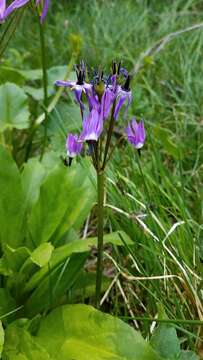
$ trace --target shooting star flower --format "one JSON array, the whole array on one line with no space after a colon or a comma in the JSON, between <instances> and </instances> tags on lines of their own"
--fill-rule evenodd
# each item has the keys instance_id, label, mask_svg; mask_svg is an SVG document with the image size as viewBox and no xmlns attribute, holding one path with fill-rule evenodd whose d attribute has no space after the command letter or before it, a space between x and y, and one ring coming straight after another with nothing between
<instances>
[{"instance_id":1,"label":"shooting star flower","mask_svg":"<svg viewBox=\"0 0 203 360\"><path fill-rule=\"evenodd\" d=\"M145 140L146 135L145 133L144 122L142 121L141 120L138 124L134 118L131 123L129 123L127 128L125 130L128 140L136 149L140 149L143 147Z\"/></svg>"}]
</instances>

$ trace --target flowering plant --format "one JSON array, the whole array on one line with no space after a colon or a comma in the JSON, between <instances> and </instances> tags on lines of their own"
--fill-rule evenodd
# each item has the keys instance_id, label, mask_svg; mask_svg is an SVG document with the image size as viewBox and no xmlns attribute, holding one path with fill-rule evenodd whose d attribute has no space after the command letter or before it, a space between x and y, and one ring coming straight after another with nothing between
<instances>
[{"instance_id":1,"label":"flowering plant","mask_svg":"<svg viewBox=\"0 0 203 360\"><path fill-rule=\"evenodd\" d=\"M102 278L102 264L103 242L103 220L104 216L103 212L104 204L104 190L105 168L111 156L110 149L111 141L115 124L117 121L122 108L124 108L124 113L123 117L126 118L128 109L132 100L132 93L130 87L131 76L126 69L121 67L121 63L112 62L111 74L106 75L101 71L87 71L85 63L83 61L75 67L77 79L76 81L65 81L57 80L55 85L70 88L74 93L75 101L80 107L82 122L82 130L80 134L68 134L66 145L67 155L69 159L69 165L71 165L72 160L83 151L86 143L88 147L88 154L91 156L93 164L97 174L98 204L98 253L97 268L96 291L96 306L99 306ZM143 121L137 123L135 117L124 130L128 141L133 147L139 151L143 147L145 140L145 130ZM90 81L86 81L88 77Z\"/></svg>"}]
</instances>

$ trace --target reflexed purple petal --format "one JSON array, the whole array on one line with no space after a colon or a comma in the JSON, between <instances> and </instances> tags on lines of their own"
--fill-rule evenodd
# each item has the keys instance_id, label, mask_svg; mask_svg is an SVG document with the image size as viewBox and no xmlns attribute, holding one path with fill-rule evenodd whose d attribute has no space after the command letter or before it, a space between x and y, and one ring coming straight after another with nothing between
<instances>
[{"instance_id":1,"label":"reflexed purple petal","mask_svg":"<svg viewBox=\"0 0 203 360\"><path fill-rule=\"evenodd\" d=\"M57 80L56 82L55 80L55 85L61 87L72 87L76 85L76 82L72 81L65 81Z\"/></svg>"},{"instance_id":2,"label":"reflexed purple petal","mask_svg":"<svg viewBox=\"0 0 203 360\"><path fill-rule=\"evenodd\" d=\"M40 19L41 23L43 22L46 16L48 10L49 4L49 0L44 0L44 4L42 12ZM38 4L40 2L37 0Z\"/></svg>"},{"instance_id":3,"label":"reflexed purple petal","mask_svg":"<svg viewBox=\"0 0 203 360\"><path fill-rule=\"evenodd\" d=\"M81 86L78 85L74 87L74 91L75 97L76 102L79 104L82 110L84 109L84 105L81 100L82 93L83 89L82 86Z\"/></svg>"},{"instance_id":4,"label":"reflexed purple petal","mask_svg":"<svg viewBox=\"0 0 203 360\"><path fill-rule=\"evenodd\" d=\"M111 78L112 88L112 89L115 94L117 87L117 76L115 73L114 76L113 74Z\"/></svg>"},{"instance_id":5,"label":"reflexed purple petal","mask_svg":"<svg viewBox=\"0 0 203 360\"><path fill-rule=\"evenodd\" d=\"M141 120L138 124L134 118L131 123L129 123L127 128L125 130L129 142L137 149L139 149L143 147L145 140L145 133L144 122L142 121Z\"/></svg>"},{"instance_id":6,"label":"reflexed purple petal","mask_svg":"<svg viewBox=\"0 0 203 360\"><path fill-rule=\"evenodd\" d=\"M136 120L137 119L132 119L131 124L129 124L129 125L131 129L132 136L134 136L138 131L138 124Z\"/></svg>"},{"instance_id":7,"label":"reflexed purple petal","mask_svg":"<svg viewBox=\"0 0 203 360\"><path fill-rule=\"evenodd\" d=\"M91 91L92 89L92 85L87 83L84 83L83 86L84 89L88 91Z\"/></svg>"},{"instance_id":8,"label":"reflexed purple petal","mask_svg":"<svg viewBox=\"0 0 203 360\"><path fill-rule=\"evenodd\" d=\"M139 133L140 141L144 143L146 135L145 132L144 123L142 120L140 121L138 127L139 125L139 131L138 129Z\"/></svg>"},{"instance_id":9,"label":"reflexed purple petal","mask_svg":"<svg viewBox=\"0 0 203 360\"><path fill-rule=\"evenodd\" d=\"M93 88L92 84L84 83L83 88L85 92L87 100L89 106L89 110L90 110L94 107L93 100L94 102L93 95L94 97L93 92Z\"/></svg>"},{"instance_id":10,"label":"reflexed purple petal","mask_svg":"<svg viewBox=\"0 0 203 360\"><path fill-rule=\"evenodd\" d=\"M0 21L3 21L4 19L4 15L6 7L6 0L0 0Z\"/></svg>"},{"instance_id":11,"label":"reflexed purple petal","mask_svg":"<svg viewBox=\"0 0 203 360\"><path fill-rule=\"evenodd\" d=\"M127 99L127 104L125 108L124 117L126 116L129 105L130 106L132 99L132 95L131 91L126 91L122 89L119 87L118 91L116 107L115 108L114 116L115 120L117 120L119 112Z\"/></svg>"},{"instance_id":12,"label":"reflexed purple petal","mask_svg":"<svg viewBox=\"0 0 203 360\"><path fill-rule=\"evenodd\" d=\"M126 118L128 109L132 101L132 95L131 91L129 92L128 93L127 99L127 103L124 113L123 117L124 115L124 118Z\"/></svg>"},{"instance_id":13,"label":"reflexed purple petal","mask_svg":"<svg viewBox=\"0 0 203 360\"><path fill-rule=\"evenodd\" d=\"M103 129L103 122L101 117L96 109L92 109L88 117L86 117L83 121L83 130L81 134L80 138L85 141L91 141L89 140L97 141Z\"/></svg>"},{"instance_id":14,"label":"reflexed purple petal","mask_svg":"<svg viewBox=\"0 0 203 360\"><path fill-rule=\"evenodd\" d=\"M101 115L103 118L103 120L106 120L108 117L110 113L111 109L111 107L113 103L115 96L113 92L110 88L107 87L105 90L101 100Z\"/></svg>"},{"instance_id":15,"label":"reflexed purple petal","mask_svg":"<svg viewBox=\"0 0 203 360\"><path fill-rule=\"evenodd\" d=\"M94 107L95 110L96 108L98 112L100 111L100 107L101 107L98 97L94 92L93 88L91 91L87 91L86 89L86 95L89 106L89 108L90 112Z\"/></svg>"},{"instance_id":16,"label":"reflexed purple petal","mask_svg":"<svg viewBox=\"0 0 203 360\"><path fill-rule=\"evenodd\" d=\"M68 156L72 158L74 157L80 153L82 149L83 143L78 141L78 136L70 133L67 138L66 144L67 154Z\"/></svg>"},{"instance_id":17,"label":"reflexed purple petal","mask_svg":"<svg viewBox=\"0 0 203 360\"><path fill-rule=\"evenodd\" d=\"M124 103L125 103L126 99L126 95L121 95L123 96L120 96L117 102L115 107L114 116L115 120L117 120L119 112Z\"/></svg>"},{"instance_id":18,"label":"reflexed purple petal","mask_svg":"<svg viewBox=\"0 0 203 360\"><path fill-rule=\"evenodd\" d=\"M30 0L14 0L8 7L5 11L4 15L4 19L5 18L16 9L21 7L27 4Z\"/></svg>"},{"instance_id":19,"label":"reflexed purple petal","mask_svg":"<svg viewBox=\"0 0 203 360\"><path fill-rule=\"evenodd\" d=\"M132 123L128 123L128 125L126 129L125 130L127 136L129 137L133 137L134 136L133 125L133 120Z\"/></svg>"}]
</instances>

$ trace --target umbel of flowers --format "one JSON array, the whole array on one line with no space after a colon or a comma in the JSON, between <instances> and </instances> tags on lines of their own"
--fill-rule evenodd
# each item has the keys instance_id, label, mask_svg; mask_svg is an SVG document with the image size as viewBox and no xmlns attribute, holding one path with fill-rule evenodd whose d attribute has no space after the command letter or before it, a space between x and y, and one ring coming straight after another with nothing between
<instances>
[{"instance_id":1,"label":"umbel of flowers","mask_svg":"<svg viewBox=\"0 0 203 360\"><path fill-rule=\"evenodd\" d=\"M70 88L74 93L75 100L80 108L82 130L80 134L68 134L66 144L67 155L69 159L69 165L75 157L81 153L86 144L88 148L88 154L91 155L93 164L97 173L98 205L98 244L96 288L96 306L99 307L101 291L102 275L103 234L104 202L104 188L105 168L110 158L111 153L110 148L114 127L118 120L121 109L123 114L123 123L125 123L125 119L132 100L132 92L130 88L130 83L131 77L125 68L122 68L120 63L113 62L111 72L106 75L101 71L87 71L85 63L83 61L75 67L77 79L76 81L65 81L57 80L55 85ZM134 118L123 126L123 133L131 145L139 151L143 147L145 140L145 131L143 121L138 122Z\"/></svg>"},{"instance_id":2,"label":"umbel of flowers","mask_svg":"<svg viewBox=\"0 0 203 360\"><path fill-rule=\"evenodd\" d=\"M108 153L109 147L114 125L118 119L119 113L123 106L125 108L124 115L124 119L132 100L132 92L130 88L130 76L125 68L121 68L120 63L117 65L114 61L112 67L112 73L106 76L101 72L94 71L91 81L86 83L86 67L84 62L81 62L76 68L77 81L65 81L57 80L55 84L58 86L67 87L73 90L76 102L80 106L82 121L82 132L79 134L68 134L66 145L67 152L67 156L72 159L81 153L84 144L87 143L93 158L93 163L96 169L104 170ZM138 123L134 117L124 129L127 139L135 149L141 149L145 141L145 133L144 124L142 120ZM98 143L100 139L104 140L105 135L107 135L107 140L105 148L99 150L104 150L103 162L98 162ZM101 161L101 156L99 158Z\"/></svg>"}]
</instances>

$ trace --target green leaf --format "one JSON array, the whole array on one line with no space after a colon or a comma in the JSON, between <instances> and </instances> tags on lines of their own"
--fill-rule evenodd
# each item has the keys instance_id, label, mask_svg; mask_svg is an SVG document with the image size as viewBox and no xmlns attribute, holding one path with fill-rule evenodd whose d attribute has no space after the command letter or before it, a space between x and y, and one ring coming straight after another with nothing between
<instances>
[{"instance_id":1,"label":"green leaf","mask_svg":"<svg viewBox=\"0 0 203 360\"><path fill-rule=\"evenodd\" d=\"M1 191L0 202L0 240L1 244L7 244L13 247L17 247L20 243L22 244L23 237L23 233L21 231L22 227L23 209L23 204L24 200L22 187L20 174L16 165L14 161L8 152L0 145L0 187Z\"/></svg>"},{"instance_id":2,"label":"green leaf","mask_svg":"<svg viewBox=\"0 0 203 360\"><path fill-rule=\"evenodd\" d=\"M49 135L51 142L52 149L63 154L65 150L65 146L64 146L66 139L67 133L72 132L80 131L82 126L81 116L79 107L75 104L68 103L67 102L61 102L56 106L55 111L51 115L49 119L48 129Z\"/></svg>"},{"instance_id":3,"label":"green leaf","mask_svg":"<svg viewBox=\"0 0 203 360\"><path fill-rule=\"evenodd\" d=\"M0 275L8 276L12 275L13 272L12 271L9 267L8 263L5 257L3 256L4 257L0 258Z\"/></svg>"},{"instance_id":4,"label":"green leaf","mask_svg":"<svg viewBox=\"0 0 203 360\"><path fill-rule=\"evenodd\" d=\"M50 260L50 264L45 266L33 275L31 279L27 283L25 287L25 291L30 291L34 289L46 275L50 270L55 268L62 263L68 259L72 254L77 253L89 252L93 246L97 246L97 240L96 236L91 238L76 240L65 245L59 247L54 250L52 256ZM104 236L104 243L110 243L115 245L122 246L123 244L120 238L119 233L121 233L122 237L128 245L133 244L133 243L129 237L124 232L120 231L119 232L115 232Z\"/></svg>"},{"instance_id":5,"label":"green leaf","mask_svg":"<svg viewBox=\"0 0 203 360\"><path fill-rule=\"evenodd\" d=\"M25 79L21 72L18 70L14 68L6 66L1 66L0 79L0 83L2 83L9 82L14 83L21 86L24 84L25 80Z\"/></svg>"},{"instance_id":6,"label":"green leaf","mask_svg":"<svg viewBox=\"0 0 203 360\"><path fill-rule=\"evenodd\" d=\"M39 247L34 250L31 256L31 259L33 263L34 263L40 267L42 267L48 264L51 258L52 254L52 253L54 249L53 245L49 243L43 243L45 244L41 244Z\"/></svg>"},{"instance_id":7,"label":"green leaf","mask_svg":"<svg viewBox=\"0 0 203 360\"><path fill-rule=\"evenodd\" d=\"M29 127L29 115L28 102L27 97L22 89L16 85L11 83L7 83L0 86L0 105L1 109L0 116L0 130L1 132L7 129L14 129L12 128L21 129L25 129Z\"/></svg>"},{"instance_id":8,"label":"green leaf","mask_svg":"<svg viewBox=\"0 0 203 360\"><path fill-rule=\"evenodd\" d=\"M43 100L44 96L44 93L43 88L34 88L36 87L26 85L26 86L23 87L23 88L25 92L26 93L31 96L34 100L39 101ZM50 96L54 94L54 92L53 87L48 86L47 88L48 96Z\"/></svg>"},{"instance_id":9,"label":"green leaf","mask_svg":"<svg viewBox=\"0 0 203 360\"><path fill-rule=\"evenodd\" d=\"M199 357L192 351L181 351L180 356L178 359L179 360L199 360Z\"/></svg>"},{"instance_id":10,"label":"green leaf","mask_svg":"<svg viewBox=\"0 0 203 360\"><path fill-rule=\"evenodd\" d=\"M0 289L0 318L3 316L16 308L16 304L14 300L8 290L9 289L1 288ZM0 329L0 350L1 348L1 327ZM12 318L10 315L9 318ZM6 319L8 319L7 317ZM0 352L1 354L1 350Z\"/></svg>"},{"instance_id":11,"label":"green leaf","mask_svg":"<svg viewBox=\"0 0 203 360\"><path fill-rule=\"evenodd\" d=\"M180 352L180 344L179 340L177 336L176 330L173 326L165 324L160 324L155 330L150 341L151 344L156 351L164 358L171 358L177 356Z\"/></svg>"},{"instance_id":12,"label":"green leaf","mask_svg":"<svg viewBox=\"0 0 203 360\"><path fill-rule=\"evenodd\" d=\"M27 80L29 81L33 81L40 80L42 77L42 70L40 69L33 69L29 70L18 70L21 75Z\"/></svg>"},{"instance_id":13,"label":"green leaf","mask_svg":"<svg viewBox=\"0 0 203 360\"><path fill-rule=\"evenodd\" d=\"M40 187L45 176L45 170L41 163L38 159L34 158L28 161L24 166L23 171L21 175L22 183L24 194L24 204L25 212L30 211L32 207L36 202L38 200L40 191Z\"/></svg>"},{"instance_id":14,"label":"green leaf","mask_svg":"<svg viewBox=\"0 0 203 360\"><path fill-rule=\"evenodd\" d=\"M61 162L53 166L53 168L49 173L40 189L40 196L33 208L28 223L29 229L35 246L52 238L54 244L58 242L63 235L72 227L79 228L85 220L91 209L96 199L96 195L94 187L88 178L89 172L89 168L82 168L79 164L68 169Z\"/></svg>"},{"instance_id":15,"label":"green leaf","mask_svg":"<svg viewBox=\"0 0 203 360\"><path fill-rule=\"evenodd\" d=\"M27 94L33 98L34 100L39 101L43 100L44 92L43 93L43 88L34 88L36 87L26 85L26 86L23 87L24 90L26 94Z\"/></svg>"},{"instance_id":16,"label":"green leaf","mask_svg":"<svg viewBox=\"0 0 203 360\"><path fill-rule=\"evenodd\" d=\"M37 202L32 209L28 223L29 228L33 241L36 246L40 244L49 240L60 223L63 217L66 210L69 197L69 188L67 178L67 174L66 170L62 164L54 168L52 172L50 173L41 187L40 192L40 196Z\"/></svg>"},{"instance_id":17,"label":"green leaf","mask_svg":"<svg viewBox=\"0 0 203 360\"><path fill-rule=\"evenodd\" d=\"M68 71L68 67L66 66L56 66L49 69L48 70L48 84L54 86L55 81L58 80L63 80L65 77Z\"/></svg>"},{"instance_id":18,"label":"green leaf","mask_svg":"<svg viewBox=\"0 0 203 360\"><path fill-rule=\"evenodd\" d=\"M28 248L24 247L20 247L16 249L11 247L7 245L4 249L4 257L6 261L8 268L14 273L18 273L25 262L29 257L30 256L30 252Z\"/></svg>"},{"instance_id":19,"label":"green leaf","mask_svg":"<svg viewBox=\"0 0 203 360\"><path fill-rule=\"evenodd\" d=\"M39 286L35 289L26 303L24 310L28 317L32 317L43 311L48 310L58 305L62 297L69 291L76 281L80 273L80 271L83 267L87 257L87 253L83 253L79 255L75 254L68 258L56 268L50 270L46 277L40 282Z\"/></svg>"},{"instance_id":20,"label":"green leaf","mask_svg":"<svg viewBox=\"0 0 203 360\"><path fill-rule=\"evenodd\" d=\"M93 206L96 201L96 192L93 184L90 179L90 167L84 168L81 165L77 164L70 169L67 173L69 185L69 195L67 201L67 207L61 222L56 231L53 235L53 241L55 245L60 239L69 229L74 228L75 230L79 230L87 217Z\"/></svg>"},{"instance_id":21,"label":"green leaf","mask_svg":"<svg viewBox=\"0 0 203 360\"><path fill-rule=\"evenodd\" d=\"M95 295L96 274L97 273L91 272L82 271L78 277L69 295L70 295L70 303L76 302L77 304L78 300L78 299L83 300L86 298L94 297ZM105 292L108 288L112 280L112 279L103 275L102 280L102 292Z\"/></svg>"},{"instance_id":22,"label":"green leaf","mask_svg":"<svg viewBox=\"0 0 203 360\"><path fill-rule=\"evenodd\" d=\"M116 318L99 311L90 306L84 305L65 305L54 310L41 320L37 333L33 337L28 331L27 321L18 321L8 326L6 330L5 343L2 360L7 360L94 360L162 360L159 356L143 338L140 334L127 324Z\"/></svg>"},{"instance_id":23,"label":"green leaf","mask_svg":"<svg viewBox=\"0 0 203 360\"><path fill-rule=\"evenodd\" d=\"M160 358L150 346L142 337L141 335L128 325L116 318L96 310L92 307L84 305L66 305L51 312L46 318L42 320L37 336L37 343L47 351L52 359L57 360L88 360L92 359L97 360L102 360L106 359L113 360L159 360Z\"/></svg>"},{"instance_id":24,"label":"green leaf","mask_svg":"<svg viewBox=\"0 0 203 360\"><path fill-rule=\"evenodd\" d=\"M1 355L3 350L4 340L4 331L1 320L0 322L0 357Z\"/></svg>"},{"instance_id":25,"label":"green leaf","mask_svg":"<svg viewBox=\"0 0 203 360\"><path fill-rule=\"evenodd\" d=\"M2 356L2 360L50 360L49 356L45 349L43 349L40 345L36 343L35 338L30 335L21 322L22 321L17 321L8 326L6 330L5 337L5 344Z\"/></svg>"}]
</instances>

